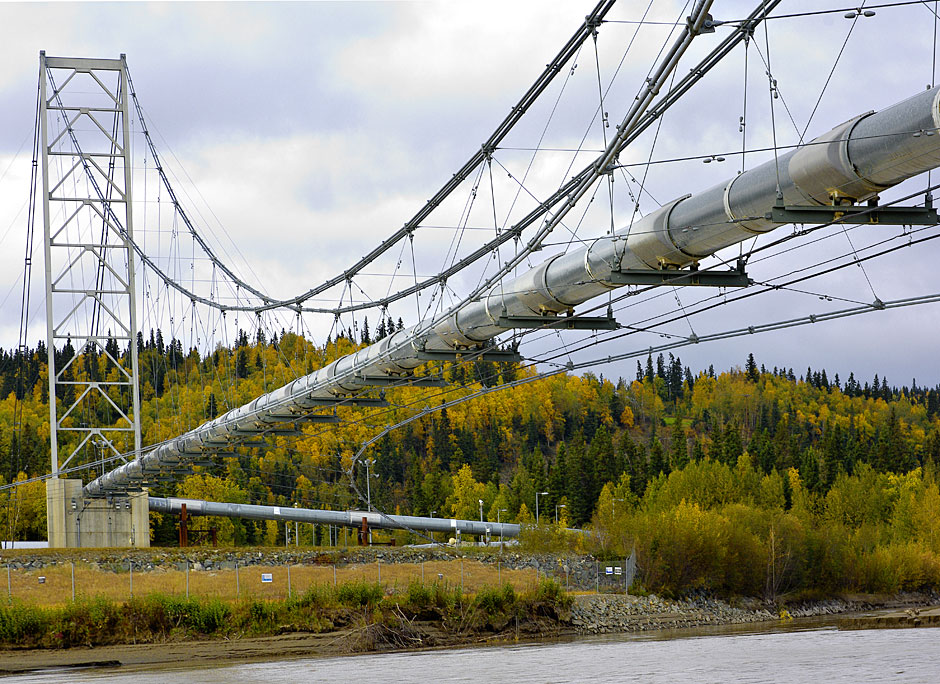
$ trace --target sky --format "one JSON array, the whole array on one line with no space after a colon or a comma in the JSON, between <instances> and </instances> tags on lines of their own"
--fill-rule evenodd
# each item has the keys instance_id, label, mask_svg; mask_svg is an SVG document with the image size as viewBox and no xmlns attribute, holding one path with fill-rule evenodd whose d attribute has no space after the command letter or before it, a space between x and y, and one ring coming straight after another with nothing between
<instances>
[{"instance_id":1,"label":"sky","mask_svg":"<svg viewBox=\"0 0 940 684\"><path fill-rule=\"evenodd\" d=\"M200 230L240 274L277 296L294 295L338 273L406 222L486 139L592 9L594 1L427 2L157 3L0 3L0 25L6 27L0 55L0 347L16 346L39 50L55 56L115 57L125 54L157 147ZM935 24L930 5L877 8L875 16L846 19L842 13L775 19L743 51L740 47L667 113L660 128L649 131L620 157L643 188L639 213L726 180L742 168L739 150L797 143L804 127L810 139L862 112L881 109L921 91L934 80ZM553 150L598 149L625 113L673 27L659 24L635 25L647 4L620 2L597 34L597 61L591 41L496 153L493 193L484 175L469 224L486 228L462 236L461 255L492 236L493 224L508 222L560 183L594 157L590 152L529 152L539 143ZM767 367L818 368L867 381L877 372L894 384L940 384L935 354L940 307L928 305L686 348L676 352L692 369L741 367L750 351ZM573 354L575 360L645 349L673 339L803 316L861 303L930 294L937 290L935 242L927 242L866 264L807 281L804 293L772 293L671 324L651 334L626 337ZM902 232L877 226L816 242L748 267L751 277L762 281ZM602 236L612 221L606 187L581 217L573 218L530 263L585 239ZM634 324L654 315L682 310L713 294L678 289L616 312L621 323ZM457 232L428 229L416 238L414 273L435 273ZM623 175L613 184L614 226L628 225L639 186ZM159 222L152 178L134 196L149 201L134 220L139 227ZM473 193L464 186L433 221L454 226ZM32 288L29 344L44 336L42 287ZM680 75L729 31L720 26L715 33L699 37L678 71ZM587 346L583 332L529 342L534 353L561 346ZM684 15L681 2L654 2L647 21L672 22ZM490 264L453 279L451 298L471 290ZM724 1L714 13L720 21L746 16L752 3ZM411 324L430 303L405 300L391 314ZM141 327L180 325L146 303ZM635 361L597 366L595 373L632 378ZM828 3L790 0L776 14L817 11ZM704 165L699 158L643 168L641 162L713 155L727 159ZM414 274L395 263L411 256L396 249L380 270ZM764 58L768 56L779 94L772 111ZM596 119L601 78L610 129ZM768 152L751 152L744 159L746 169L769 158ZM309 322L314 336L326 336L330 320ZM895 194L922 189L925 178L906 182ZM386 281L364 279L366 290L385 292ZM747 94L746 140L739 130ZM523 193L515 183L529 169ZM38 265L32 282L42 284Z\"/></svg>"}]
</instances>

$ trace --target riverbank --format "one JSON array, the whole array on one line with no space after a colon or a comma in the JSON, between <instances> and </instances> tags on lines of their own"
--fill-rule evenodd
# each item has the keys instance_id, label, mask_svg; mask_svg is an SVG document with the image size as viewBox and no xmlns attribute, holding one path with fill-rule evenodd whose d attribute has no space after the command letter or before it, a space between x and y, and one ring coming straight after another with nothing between
<instances>
[{"instance_id":1,"label":"riverbank","mask_svg":"<svg viewBox=\"0 0 940 684\"><path fill-rule=\"evenodd\" d=\"M840 623L840 628L849 629L911 628L933 626L940 626L940 607L925 608L915 607L909 607L902 611L881 612L860 614L848 618Z\"/></svg>"},{"instance_id":2,"label":"riverbank","mask_svg":"<svg viewBox=\"0 0 940 684\"><path fill-rule=\"evenodd\" d=\"M896 610L911 610L940 605L940 595L933 593L905 593L894 595L845 595L817 601L783 601L777 606L772 607L754 599L737 599L733 603L705 596L675 600L664 599L657 596L595 595L575 596L571 611L571 626L578 634L595 634L690 628L694 627L772 622L792 619L853 614L873 611Z\"/></svg>"},{"instance_id":3,"label":"riverbank","mask_svg":"<svg viewBox=\"0 0 940 684\"><path fill-rule=\"evenodd\" d=\"M355 654L528 642L599 634L668 631L672 634L697 627L752 624L756 628L778 624L783 620L795 626L804 618L846 615L839 623L849 628L902 626L903 619L882 619L882 611L893 610L893 616L933 615L940 611L940 596L927 594L873 595L843 596L822 601L795 603L779 613L751 601L728 602L704 596L674 601L655 596L595 595L573 595L569 608L549 602L534 603L512 616L495 611L495 619L471 620L462 626L433 611L412 615L400 609L385 616L394 615L392 620L364 621L321 633L298 631L296 625L282 625L283 634L258 637L234 637L230 635L208 640L181 640L173 637L147 644L117 644L87 648L49 649L0 649L0 676L59 668L96 667L171 667L182 663L195 667L242 661L339 656Z\"/></svg>"}]
</instances>

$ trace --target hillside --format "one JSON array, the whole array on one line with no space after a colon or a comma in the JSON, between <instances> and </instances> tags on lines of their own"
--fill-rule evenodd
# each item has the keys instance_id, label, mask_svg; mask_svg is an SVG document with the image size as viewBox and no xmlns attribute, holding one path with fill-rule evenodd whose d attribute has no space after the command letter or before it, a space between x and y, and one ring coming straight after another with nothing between
<instances>
[{"instance_id":1,"label":"hillside","mask_svg":"<svg viewBox=\"0 0 940 684\"><path fill-rule=\"evenodd\" d=\"M645 359L631 380L563 374L483 396L421 417L382 438L368 454L376 459L373 504L391 512L477 518L481 498L488 520L533 521L538 491L541 519L576 526L595 524L611 551L622 552L657 515L715 528L719 537L757 524L762 545L767 543L767 517L780 516L782 528L799 522L805 529L836 523L857 530L869 524L870 548L887 541L921 542L938 554L940 532L922 516L936 504L936 464L940 462L940 387L891 387L883 377L860 383L852 374L844 380L820 370L767 369L751 356L742 369L693 371L671 356ZM388 389L392 408L373 415L342 407L338 413L350 422L339 427L307 426L304 437L239 452L180 481L155 488L154 494L321 508L357 507L345 471L359 444L383 426L480 388L529 376L534 371L507 364L475 363L465 366L443 365L443 374L457 389ZM346 336L319 348L288 332L268 340L241 333L232 349L220 348L204 356L173 339L166 345L160 332L139 338L144 444L171 437L357 348ZM7 481L49 471L46 350L41 344L23 354L0 352L0 471ZM43 484L22 486L2 510L4 529L20 538L45 537ZM220 521L221 540L236 543L278 543L277 525ZM105 367L101 358L83 354L68 367L74 377L93 377ZM172 543L176 536L171 522L154 516L154 543ZM80 407L107 416L107 401ZM682 577L661 579L661 587L689 583ZM15 412L20 411L22 431L14 431ZM98 457L89 445L85 459ZM75 355L70 345L60 354ZM364 469L356 468L364 486Z\"/></svg>"}]
</instances>

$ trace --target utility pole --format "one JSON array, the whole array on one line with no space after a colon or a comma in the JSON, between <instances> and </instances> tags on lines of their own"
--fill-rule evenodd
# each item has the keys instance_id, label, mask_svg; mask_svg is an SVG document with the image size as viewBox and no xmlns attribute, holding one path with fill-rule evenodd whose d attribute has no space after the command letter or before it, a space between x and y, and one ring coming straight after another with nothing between
<instances>
[{"instance_id":1,"label":"utility pole","mask_svg":"<svg viewBox=\"0 0 940 684\"><path fill-rule=\"evenodd\" d=\"M367 472L366 484L367 486L367 510L371 513L371 504L370 469L375 462L375 460L371 458L364 460Z\"/></svg>"},{"instance_id":2,"label":"utility pole","mask_svg":"<svg viewBox=\"0 0 940 684\"><path fill-rule=\"evenodd\" d=\"M375 460L373 458L369 458L364 461L366 466L367 474L366 480L367 488L367 510L371 513L371 488L370 483L372 475L371 476L370 468L375 464ZM372 530L370 525L368 534L369 536L368 540L370 545L372 544Z\"/></svg>"},{"instance_id":3,"label":"utility pole","mask_svg":"<svg viewBox=\"0 0 940 684\"><path fill-rule=\"evenodd\" d=\"M536 524L540 524L539 513L539 496L549 495L549 492L545 491L546 492L536 492L535 498L536 510Z\"/></svg>"}]
</instances>

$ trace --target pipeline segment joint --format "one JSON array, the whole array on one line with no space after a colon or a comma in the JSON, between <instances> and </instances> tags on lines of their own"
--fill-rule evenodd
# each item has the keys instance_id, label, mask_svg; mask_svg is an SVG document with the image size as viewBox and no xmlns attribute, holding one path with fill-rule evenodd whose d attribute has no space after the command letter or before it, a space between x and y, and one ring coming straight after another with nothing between
<instances>
[{"instance_id":1,"label":"pipeline segment joint","mask_svg":"<svg viewBox=\"0 0 940 684\"><path fill-rule=\"evenodd\" d=\"M650 268L659 269L670 266L683 266L696 258L682 250L673 239L670 233L670 218L676 206L691 196L687 194L665 205L636 225L640 230L631 232L627 237L627 247L632 254Z\"/></svg>"},{"instance_id":2,"label":"pipeline segment joint","mask_svg":"<svg viewBox=\"0 0 940 684\"><path fill-rule=\"evenodd\" d=\"M884 190L886 186L874 183L860 176L849 155L849 142L856 127L861 121L875 113L870 111L838 126L797 151L789 160L788 169L791 179L807 198L821 205L836 203L845 200L852 202L863 201Z\"/></svg>"},{"instance_id":3,"label":"pipeline segment joint","mask_svg":"<svg viewBox=\"0 0 940 684\"><path fill-rule=\"evenodd\" d=\"M562 258L565 254L558 254L549 258L537 267L522 274L512 281L513 293L513 299L521 304L528 311L521 311L509 310L510 315L514 315L530 313L535 315L558 314L571 310L572 304L562 301L553 291L549 283L548 271L552 264Z\"/></svg>"}]
</instances>

